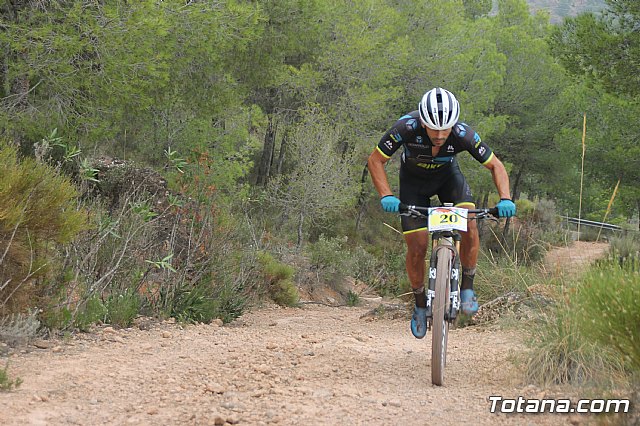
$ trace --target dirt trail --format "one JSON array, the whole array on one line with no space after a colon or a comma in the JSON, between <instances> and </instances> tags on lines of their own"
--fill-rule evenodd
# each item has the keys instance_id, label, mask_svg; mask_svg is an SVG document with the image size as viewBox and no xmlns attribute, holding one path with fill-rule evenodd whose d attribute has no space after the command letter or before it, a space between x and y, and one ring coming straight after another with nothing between
<instances>
[{"instance_id":1,"label":"dirt trail","mask_svg":"<svg viewBox=\"0 0 640 426\"><path fill-rule=\"evenodd\" d=\"M520 381L511 356L521 351L522 338L515 333L473 326L451 331L445 386L437 387L430 385L430 339L417 340L411 336L406 315L397 318L367 315L375 305L354 308L305 305L301 308L268 307L250 312L235 322L221 327L215 324L183 327L165 322L154 324L150 330L100 328L94 333L78 335L63 341L49 341L45 349L30 348L10 357L9 376L21 378L25 383L12 392L0 392L0 425L122 425L211 425L218 424L263 425L417 425L436 424L446 420L477 425L575 424L575 418L561 415L516 415L490 414L488 396L540 398L546 395L543 391Z\"/></svg>"}]
</instances>

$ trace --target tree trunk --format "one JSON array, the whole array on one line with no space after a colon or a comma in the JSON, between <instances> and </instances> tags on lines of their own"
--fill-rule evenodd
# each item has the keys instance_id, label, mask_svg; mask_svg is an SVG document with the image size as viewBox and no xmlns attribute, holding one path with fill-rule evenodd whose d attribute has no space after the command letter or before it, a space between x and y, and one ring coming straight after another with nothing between
<instances>
[{"instance_id":1,"label":"tree trunk","mask_svg":"<svg viewBox=\"0 0 640 426\"><path fill-rule=\"evenodd\" d=\"M519 190L521 178L523 173L522 169L519 169L515 176L513 184L512 197L512 201L515 202L519 197ZM503 229L502 236L503 245L506 247L507 236L508 234L511 222L511 218L507 218Z\"/></svg>"},{"instance_id":2,"label":"tree trunk","mask_svg":"<svg viewBox=\"0 0 640 426\"><path fill-rule=\"evenodd\" d=\"M302 246L303 236L304 213L302 210L299 215L298 229L297 232L297 247L299 248Z\"/></svg>"},{"instance_id":3,"label":"tree trunk","mask_svg":"<svg viewBox=\"0 0 640 426\"><path fill-rule=\"evenodd\" d=\"M521 168L516 174L514 179L512 193L512 200L515 202L518 198L519 200L520 192L519 194L520 188L520 183L523 172Z\"/></svg>"},{"instance_id":4,"label":"tree trunk","mask_svg":"<svg viewBox=\"0 0 640 426\"><path fill-rule=\"evenodd\" d=\"M282 167L284 162L285 157L285 153L287 141L287 136L285 133L282 138L280 148L278 159L276 167L276 175L280 175L282 171Z\"/></svg>"},{"instance_id":5,"label":"tree trunk","mask_svg":"<svg viewBox=\"0 0 640 426\"><path fill-rule=\"evenodd\" d=\"M361 181L361 190L357 205L358 213L356 221L355 230L358 231L360 226L362 216L364 212L364 207L365 203L364 203L366 196L365 181L368 175L368 164L366 164L362 172Z\"/></svg>"},{"instance_id":6,"label":"tree trunk","mask_svg":"<svg viewBox=\"0 0 640 426\"><path fill-rule=\"evenodd\" d=\"M269 179L273 158L275 142L276 130L273 121L273 115L268 115L268 124L264 140L264 145L256 179L256 185L265 186Z\"/></svg>"}]
</instances>

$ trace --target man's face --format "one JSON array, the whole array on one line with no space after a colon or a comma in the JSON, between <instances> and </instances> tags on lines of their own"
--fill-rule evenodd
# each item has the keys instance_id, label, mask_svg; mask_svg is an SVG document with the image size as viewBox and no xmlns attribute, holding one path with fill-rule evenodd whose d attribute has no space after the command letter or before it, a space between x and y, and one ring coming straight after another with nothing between
<instances>
[{"instance_id":1,"label":"man's face","mask_svg":"<svg viewBox=\"0 0 640 426\"><path fill-rule=\"evenodd\" d=\"M426 131L429 138L433 144L435 146L439 147L443 146L446 140L450 134L452 130L451 128L443 130L434 130L429 128L425 126Z\"/></svg>"}]
</instances>

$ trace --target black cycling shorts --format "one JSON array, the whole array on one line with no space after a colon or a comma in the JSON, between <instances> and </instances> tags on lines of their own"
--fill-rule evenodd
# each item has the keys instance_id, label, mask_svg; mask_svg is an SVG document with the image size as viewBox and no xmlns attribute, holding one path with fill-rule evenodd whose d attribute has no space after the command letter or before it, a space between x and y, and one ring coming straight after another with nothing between
<instances>
[{"instance_id":1,"label":"black cycling shorts","mask_svg":"<svg viewBox=\"0 0 640 426\"><path fill-rule=\"evenodd\" d=\"M455 161L440 170L433 172L428 176L417 176L400 167L400 199L403 204L425 207L430 207L430 197L437 195L441 203L452 203L456 206L471 208L475 207L471 190L457 163ZM404 234L427 229L427 223L425 219L414 218L406 216L401 216L402 229Z\"/></svg>"}]
</instances>

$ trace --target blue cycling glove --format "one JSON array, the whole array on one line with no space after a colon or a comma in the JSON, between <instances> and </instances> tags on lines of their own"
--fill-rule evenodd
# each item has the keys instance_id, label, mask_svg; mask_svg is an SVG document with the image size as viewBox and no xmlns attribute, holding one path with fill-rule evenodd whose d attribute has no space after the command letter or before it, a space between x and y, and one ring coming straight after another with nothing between
<instances>
[{"instance_id":1,"label":"blue cycling glove","mask_svg":"<svg viewBox=\"0 0 640 426\"><path fill-rule=\"evenodd\" d=\"M495 206L498 210L499 217L510 217L515 216L516 212L516 206L511 199L503 199Z\"/></svg>"},{"instance_id":2,"label":"blue cycling glove","mask_svg":"<svg viewBox=\"0 0 640 426\"><path fill-rule=\"evenodd\" d=\"M399 210L400 200L394 196L392 195L388 195L381 198L381 204L384 211L389 212L398 212Z\"/></svg>"}]
</instances>

